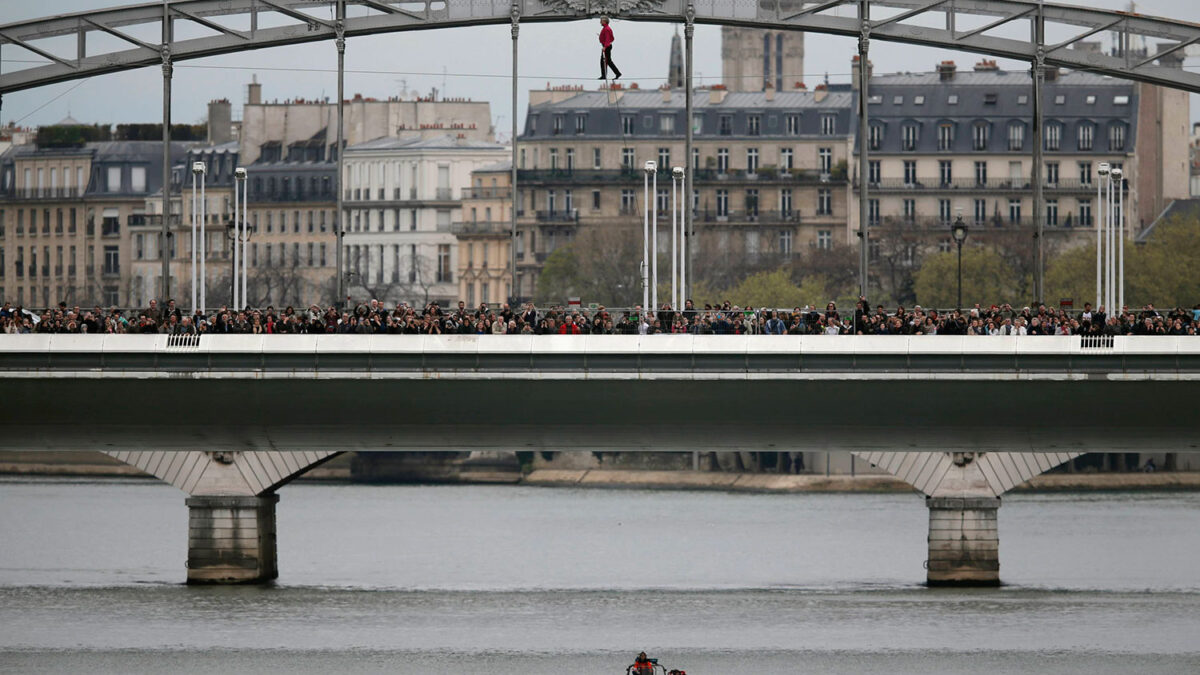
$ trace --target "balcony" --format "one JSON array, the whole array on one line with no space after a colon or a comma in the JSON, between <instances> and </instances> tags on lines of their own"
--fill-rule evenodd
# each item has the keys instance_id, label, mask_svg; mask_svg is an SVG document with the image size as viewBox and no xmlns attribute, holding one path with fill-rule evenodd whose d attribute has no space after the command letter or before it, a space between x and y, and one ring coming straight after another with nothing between
<instances>
[{"instance_id":1,"label":"balcony","mask_svg":"<svg viewBox=\"0 0 1200 675\"><path fill-rule=\"evenodd\" d=\"M435 191L435 199L439 201L447 201L453 199L453 192L452 188L446 187L438 187Z\"/></svg>"},{"instance_id":2,"label":"balcony","mask_svg":"<svg viewBox=\"0 0 1200 675\"><path fill-rule=\"evenodd\" d=\"M1004 192L1031 192L1033 188L1030 178L1012 179L996 179L985 181L977 181L973 179L957 179L949 181L942 181L937 178L919 178L914 182L908 182L902 179L885 179L867 184L869 189L887 192L952 192L956 191L971 192L985 191ZM1086 183L1076 180L1061 180L1055 183L1045 185L1045 190L1051 192L1094 192L1096 188L1095 183L1090 182ZM855 187L859 187L859 181L855 180Z\"/></svg>"},{"instance_id":3,"label":"balcony","mask_svg":"<svg viewBox=\"0 0 1200 675\"><path fill-rule=\"evenodd\" d=\"M39 188L11 189L6 196L12 201L49 200L76 199L83 197L84 190L73 187L56 187L54 188Z\"/></svg>"},{"instance_id":4,"label":"balcony","mask_svg":"<svg viewBox=\"0 0 1200 675\"><path fill-rule=\"evenodd\" d=\"M163 218L161 214L153 214L149 215L140 216L142 221L139 225L146 226L162 226ZM182 223L181 216L177 214L170 215L168 224L171 226L180 226ZM137 224L132 221L137 216L131 216L130 225L133 226Z\"/></svg>"},{"instance_id":5,"label":"balcony","mask_svg":"<svg viewBox=\"0 0 1200 675\"><path fill-rule=\"evenodd\" d=\"M465 200L470 199L508 199L512 191L507 187L468 187L461 190L461 198Z\"/></svg>"},{"instance_id":6,"label":"balcony","mask_svg":"<svg viewBox=\"0 0 1200 675\"><path fill-rule=\"evenodd\" d=\"M918 215L911 218L900 216L887 216L882 219L882 226L886 229L933 231L943 230L948 236L954 219L946 220L936 216L924 216ZM977 221L964 214L964 221L970 229L971 233L985 233L989 231L999 231L1037 228L1033 218L1022 218L1014 221L1005 216L991 216ZM1060 214L1056 225L1045 224L1047 230L1056 230L1085 229L1089 226L1083 224L1071 214ZM881 225L877 222L871 222L873 228Z\"/></svg>"},{"instance_id":7,"label":"balcony","mask_svg":"<svg viewBox=\"0 0 1200 675\"><path fill-rule=\"evenodd\" d=\"M564 209L558 210L535 211L536 220L540 223L569 224L577 224L579 220L579 214L577 209Z\"/></svg>"},{"instance_id":8,"label":"balcony","mask_svg":"<svg viewBox=\"0 0 1200 675\"><path fill-rule=\"evenodd\" d=\"M447 232L457 235L502 235L509 236L512 232L511 223L499 221L476 221L474 222L456 222L449 225L442 225L438 227L439 231Z\"/></svg>"},{"instance_id":9,"label":"balcony","mask_svg":"<svg viewBox=\"0 0 1200 675\"><path fill-rule=\"evenodd\" d=\"M768 224L799 224L801 220L799 211L730 210L720 214L716 211L705 210L695 212L694 219L706 223L745 223ZM660 214L660 219L665 216L669 218L669 214Z\"/></svg>"}]
</instances>

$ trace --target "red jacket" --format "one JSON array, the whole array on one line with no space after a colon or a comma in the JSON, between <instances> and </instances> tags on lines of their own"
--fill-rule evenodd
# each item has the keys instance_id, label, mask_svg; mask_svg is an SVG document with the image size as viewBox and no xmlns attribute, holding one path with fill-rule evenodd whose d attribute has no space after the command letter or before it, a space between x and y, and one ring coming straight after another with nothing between
<instances>
[{"instance_id":1,"label":"red jacket","mask_svg":"<svg viewBox=\"0 0 1200 675\"><path fill-rule=\"evenodd\" d=\"M613 31L609 25L604 25L601 30L599 37L599 40L602 46L606 48L610 46L614 41Z\"/></svg>"}]
</instances>

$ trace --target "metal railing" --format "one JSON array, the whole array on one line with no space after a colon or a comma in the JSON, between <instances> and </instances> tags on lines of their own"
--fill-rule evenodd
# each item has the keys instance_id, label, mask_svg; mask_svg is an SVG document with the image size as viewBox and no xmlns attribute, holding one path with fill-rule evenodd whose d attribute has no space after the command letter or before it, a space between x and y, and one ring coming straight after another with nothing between
<instances>
[{"instance_id":1,"label":"metal railing","mask_svg":"<svg viewBox=\"0 0 1200 675\"><path fill-rule=\"evenodd\" d=\"M1026 178L991 179L983 181L972 179L955 179L944 181L936 177L923 177L910 181L900 178L889 178L867 182L870 188L883 191L985 191L1018 192L1033 190L1032 180ZM1044 183L1045 190L1064 192L1094 192L1096 188L1095 182L1085 182L1078 179L1071 179ZM858 188L859 182L856 178L853 185Z\"/></svg>"}]
</instances>

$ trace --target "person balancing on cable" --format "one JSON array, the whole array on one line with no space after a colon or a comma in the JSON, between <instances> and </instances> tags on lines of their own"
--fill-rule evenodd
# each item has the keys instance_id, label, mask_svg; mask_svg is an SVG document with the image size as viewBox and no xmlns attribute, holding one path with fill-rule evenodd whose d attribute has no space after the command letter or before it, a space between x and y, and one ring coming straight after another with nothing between
<instances>
[{"instance_id":1,"label":"person balancing on cable","mask_svg":"<svg viewBox=\"0 0 1200 675\"><path fill-rule=\"evenodd\" d=\"M601 80L607 80L607 69L611 68L614 74L613 80L615 81L621 77L621 73L612 61L611 56L612 45L614 41L614 36L607 17L603 17L600 19L602 26L601 31L599 35L599 39L602 49L600 62L602 70Z\"/></svg>"}]
</instances>

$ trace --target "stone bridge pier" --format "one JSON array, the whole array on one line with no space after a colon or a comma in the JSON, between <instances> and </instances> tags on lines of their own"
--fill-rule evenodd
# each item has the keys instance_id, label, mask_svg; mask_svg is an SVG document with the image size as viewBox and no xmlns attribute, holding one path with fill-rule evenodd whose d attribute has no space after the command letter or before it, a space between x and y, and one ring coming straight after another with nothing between
<instances>
[{"instance_id":1,"label":"stone bridge pier","mask_svg":"<svg viewBox=\"0 0 1200 675\"><path fill-rule=\"evenodd\" d=\"M278 577L276 541L276 505L279 500L276 490L299 475L338 454L334 452L291 452L269 451L225 452L186 451L114 451L105 453L157 477L184 491L189 512L188 532L187 579L188 584L230 584L267 582Z\"/></svg>"},{"instance_id":2,"label":"stone bridge pier","mask_svg":"<svg viewBox=\"0 0 1200 675\"><path fill-rule=\"evenodd\" d=\"M925 503L928 509L928 555L925 563L928 586L1000 586L1000 574L998 514L1003 494L1033 477L1077 457L1080 453L994 453L958 452L893 452L855 453L862 458L909 483L926 496Z\"/></svg>"}]
</instances>

